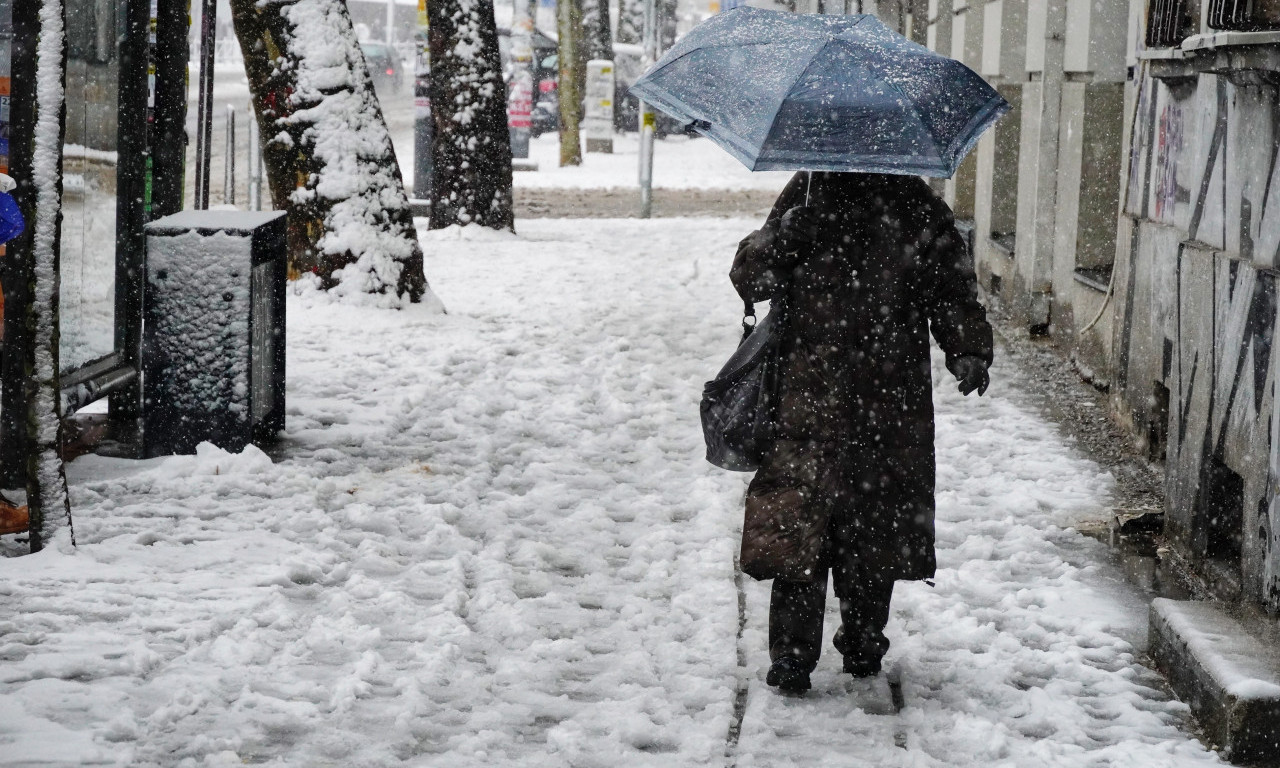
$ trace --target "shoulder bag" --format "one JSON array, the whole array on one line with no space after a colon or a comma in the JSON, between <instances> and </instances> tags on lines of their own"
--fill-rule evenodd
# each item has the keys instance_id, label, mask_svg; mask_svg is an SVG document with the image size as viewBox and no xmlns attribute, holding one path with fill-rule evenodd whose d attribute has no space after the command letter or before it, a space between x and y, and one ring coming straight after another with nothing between
<instances>
[{"instance_id":1,"label":"shoulder bag","mask_svg":"<svg viewBox=\"0 0 1280 768\"><path fill-rule=\"evenodd\" d=\"M744 301L743 338L738 347L714 379L705 384L700 408L707 460L715 466L732 471L755 471L773 440L785 310L783 299L780 295L771 301L770 313L757 324L752 302Z\"/></svg>"}]
</instances>

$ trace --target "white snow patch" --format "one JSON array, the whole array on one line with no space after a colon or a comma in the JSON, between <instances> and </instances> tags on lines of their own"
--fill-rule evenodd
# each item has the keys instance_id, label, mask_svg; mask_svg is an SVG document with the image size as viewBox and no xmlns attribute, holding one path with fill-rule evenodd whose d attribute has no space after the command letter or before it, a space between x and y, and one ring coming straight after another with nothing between
<instances>
[{"instance_id":1,"label":"white snow patch","mask_svg":"<svg viewBox=\"0 0 1280 768\"><path fill-rule=\"evenodd\" d=\"M726 765L1010 766L1200 765L1217 759L1181 729L1188 713L1137 660L1145 607L1100 560L1101 547L1070 528L1105 508L1110 479L1071 451L1039 417L1007 398L1016 372L1000 364L987 397L962 399L937 365L940 569L936 587L904 583L895 598L891 658L905 669L907 710L896 719L859 710L828 651L807 698L783 698L763 686L765 585L747 584L746 669L738 667L738 611L733 569L746 475L718 471L703 462L697 405L702 387L735 345L740 307L726 276L736 244L758 221L666 219L645 221L527 220L516 237L472 237L470 227L431 236L430 272L450 288L452 315L380 311L289 295L288 429L270 456L205 448L195 456L137 463L86 457L71 465L82 547L74 552L60 540L39 556L0 559L0 701L19 728L0 732L0 754L84 755L113 765L208 765L671 766ZM739 683L749 687L738 751L724 754ZM907 750L892 746L896 728L906 735Z\"/></svg>"}]
</instances>

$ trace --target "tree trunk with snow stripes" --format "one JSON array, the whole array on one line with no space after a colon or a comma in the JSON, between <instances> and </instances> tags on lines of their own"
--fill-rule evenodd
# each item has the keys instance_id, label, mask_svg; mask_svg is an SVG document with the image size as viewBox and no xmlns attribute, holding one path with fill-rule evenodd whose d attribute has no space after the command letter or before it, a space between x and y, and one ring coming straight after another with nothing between
<instances>
[{"instance_id":1,"label":"tree trunk with snow stripes","mask_svg":"<svg viewBox=\"0 0 1280 768\"><path fill-rule=\"evenodd\" d=\"M430 93L434 123L433 164L430 228L437 229L456 224L476 224L496 229L514 229L510 138L506 110L506 87L503 81L493 4L482 0L428 0L430 58L431 62Z\"/></svg>"},{"instance_id":2,"label":"tree trunk with snow stripes","mask_svg":"<svg viewBox=\"0 0 1280 768\"><path fill-rule=\"evenodd\" d=\"M322 286L342 294L382 294L393 304L401 299L417 301L426 296L434 301L423 272L423 257L390 136L344 1L340 0L231 0L232 17L243 54L263 144L263 152L274 208L289 211L290 270L316 273Z\"/></svg>"}]
</instances>

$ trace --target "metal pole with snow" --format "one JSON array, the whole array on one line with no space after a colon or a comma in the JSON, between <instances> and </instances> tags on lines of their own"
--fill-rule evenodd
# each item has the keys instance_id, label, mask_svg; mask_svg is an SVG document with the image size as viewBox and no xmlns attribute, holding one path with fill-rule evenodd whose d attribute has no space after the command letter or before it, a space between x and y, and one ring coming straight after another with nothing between
<instances>
[{"instance_id":1,"label":"metal pole with snow","mask_svg":"<svg viewBox=\"0 0 1280 768\"><path fill-rule=\"evenodd\" d=\"M654 143L656 123L655 114L651 106L642 100L639 104L640 118L639 180L641 191L641 201L640 218L650 218L652 211L652 176ZM655 0L645 0L644 11L643 46L644 47L643 66L646 71L657 61L657 42L656 5Z\"/></svg>"}]
</instances>

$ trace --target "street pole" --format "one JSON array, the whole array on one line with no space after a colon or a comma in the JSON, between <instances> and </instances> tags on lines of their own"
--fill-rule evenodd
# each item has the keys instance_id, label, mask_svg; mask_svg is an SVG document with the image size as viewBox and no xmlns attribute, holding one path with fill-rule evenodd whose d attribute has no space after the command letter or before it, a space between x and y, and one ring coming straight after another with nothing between
<instances>
[{"instance_id":1,"label":"street pole","mask_svg":"<svg viewBox=\"0 0 1280 768\"><path fill-rule=\"evenodd\" d=\"M198 98L196 172L193 208L198 209L207 209L209 204L212 119L212 98L214 71L215 26L216 0L203 0L202 4Z\"/></svg>"},{"instance_id":2,"label":"street pole","mask_svg":"<svg viewBox=\"0 0 1280 768\"><path fill-rule=\"evenodd\" d=\"M224 165L224 181L223 200L224 204L235 205L235 173L236 139L235 131L236 113L233 105L226 104L226 145Z\"/></svg>"},{"instance_id":3,"label":"street pole","mask_svg":"<svg viewBox=\"0 0 1280 768\"><path fill-rule=\"evenodd\" d=\"M640 218L650 218L652 211L652 181L653 157L656 121L652 107L642 100L639 105L640 125L639 179L641 190L641 203ZM656 4L655 0L644 0L643 52L643 69L647 71L657 59L657 43Z\"/></svg>"},{"instance_id":4,"label":"street pole","mask_svg":"<svg viewBox=\"0 0 1280 768\"><path fill-rule=\"evenodd\" d=\"M262 172L259 131L251 103L247 113L247 161L246 165L248 176L248 209L255 211L261 210L261 194Z\"/></svg>"}]
</instances>

